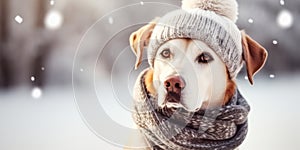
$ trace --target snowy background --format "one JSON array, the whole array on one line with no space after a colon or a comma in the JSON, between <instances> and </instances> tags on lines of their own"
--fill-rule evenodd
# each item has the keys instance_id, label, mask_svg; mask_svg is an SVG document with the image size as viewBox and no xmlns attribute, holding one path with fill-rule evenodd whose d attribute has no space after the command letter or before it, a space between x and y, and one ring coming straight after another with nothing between
<instances>
[{"instance_id":1,"label":"snowy background","mask_svg":"<svg viewBox=\"0 0 300 150\"><path fill-rule=\"evenodd\" d=\"M131 33L156 16L161 16L170 11L176 9L180 6L180 0L166 0L161 4L159 0L131 1L114 0L110 2L103 0L42 0L0 0L0 146L0 150L37 149L48 150L56 149L60 150L99 149L122 149L122 145L126 144L132 133L136 132L130 113L132 108L131 93L135 78L142 69L147 67L146 60L138 71L133 70L135 58L128 46L128 38ZM241 147L249 150L264 149L280 150L285 149L300 149L300 108L300 61L299 57L300 53L298 44L300 39L300 1L296 0L238 0L240 13L237 25L264 46L269 51L269 58L264 69L255 78L255 86L250 86L245 78L245 71L243 70L238 78L238 84L242 93L248 100L252 108L249 118L250 130L246 140Z\"/></svg>"}]
</instances>

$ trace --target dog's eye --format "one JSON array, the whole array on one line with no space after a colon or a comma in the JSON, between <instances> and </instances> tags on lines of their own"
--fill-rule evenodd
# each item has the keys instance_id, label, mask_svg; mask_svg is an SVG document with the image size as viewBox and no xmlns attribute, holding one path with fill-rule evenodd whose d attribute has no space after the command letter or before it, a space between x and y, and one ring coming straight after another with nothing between
<instances>
[{"instance_id":1,"label":"dog's eye","mask_svg":"<svg viewBox=\"0 0 300 150\"><path fill-rule=\"evenodd\" d=\"M213 57L208 53L205 53L205 52L201 54L196 58L196 61L199 63L208 63L212 61L213 61Z\"/></svg>"},{"instance_id":2,"label":"dog's eye","mask_svg":"<svg viewBox=\"0 0 300 150\"><path fill-rule=\"evenodd\" d=\"M164 58L170 58L171 54L170 49L166 49L162 51L161 54Z\"/></svg>"}]
</instances>

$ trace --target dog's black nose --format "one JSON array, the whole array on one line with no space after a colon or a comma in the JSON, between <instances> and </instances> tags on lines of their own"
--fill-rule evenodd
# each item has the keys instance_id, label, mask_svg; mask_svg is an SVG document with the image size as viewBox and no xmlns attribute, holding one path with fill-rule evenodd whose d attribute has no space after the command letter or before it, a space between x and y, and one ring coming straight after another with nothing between
<instances>
[{"instance_id":1,"label":"dog's black nose","mask_svg":"<svg viewBox=\"0 0 300 150\"><path fill-rule=\"evenodd\" d=\"M177 76L172 76L170 77L164 82L164 86L168 93L169 92L173 92L179 94L180 94L182 89L184 89L185 85L185 83L183 79L181 78L183 77Z\"/></svg>"}]
</instances>

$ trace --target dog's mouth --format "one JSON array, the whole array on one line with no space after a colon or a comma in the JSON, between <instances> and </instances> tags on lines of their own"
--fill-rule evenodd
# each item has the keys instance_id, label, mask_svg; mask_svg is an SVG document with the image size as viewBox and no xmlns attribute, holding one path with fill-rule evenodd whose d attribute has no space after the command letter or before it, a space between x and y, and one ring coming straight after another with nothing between
<instances>
[{"instance_id":1,"label":"dog's mouth","mask_svg":"<svg viewBox=\"0 0 300 150\"><path fill-rule=\"evenodd\" d=\"M166 97L164 101L163 107L172 108L176 108L183 107L181 103L180 104L181 99L181 95L180 93L172 92L167 92Z\"/></svg>"},{"instance_id":2,"label":"dog's mouth","mask_svg":"<svg viewBox=\"0 0 300 150\"><path fill-rule=\"evenodd\" d=\"M178 92L167 92L166 95L163 105L159 106L156 110L164 116L165 116L169 118L173 116L172 121L174 121L178 123L181 122L181 123L185 123L186 120L183 118L187 117L190 112L191 114L191 112L187 110L185 106L182 103L182 99L181 92L177 93Z\"/></svg>"},{"instance_id":3,"label":"dog's mouth","mask_svg":"<svg viewBox=\"0 0 300 150\"><path fill-rule=\"evenodd\" d=\"M186 123L186 121L194 115L192 114L196 112L195 111L191 111L186 108L182 102L182 97L181 92L177 93L178 92L167 92L166 95L163 105L159 106L157 109L158 112L165 116L169 118L173 116L173 120L171 121L176 121L177 123L181 122L182 123Z\"/></svg>"},{"instance_id":4,"label":"dog's mouth","mask_svg":"<svg viewBox=\"0 0 300 150\"><path fill-rule=\"evenodd\" d=\"M180 103L181 95L181 94L174 92L168 92L166 96L165 102L168 103L168 102L171 103Z\"/></svg>"}]
</instances>

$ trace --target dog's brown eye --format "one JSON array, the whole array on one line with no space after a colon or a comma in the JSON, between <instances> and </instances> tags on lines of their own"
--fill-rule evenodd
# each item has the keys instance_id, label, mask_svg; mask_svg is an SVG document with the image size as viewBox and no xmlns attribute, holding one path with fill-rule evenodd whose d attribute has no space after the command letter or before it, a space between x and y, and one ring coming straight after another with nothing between
<instances>
[{"instance_id":1,"label":"dog's brown eye","mask_svg":"<svg viewBox=\"0 0 300 150\"><path fill-rule=\"evenodd\" d=\"M197 57L196 61L199 63L208 63L212 61L213 61L213 57L208 53L203 53Z\"/></svg>"},{"instance_id":2,"label":"dog's brown eye","mask_svg":"<svg viewBox=\"0 0 300 150\"><path fill-rule=\"evenodd\" d=\"M166 49L162 51L161 54L164 58L170 58L171 54L170 49Z\"/></svg>"}]
</instances>

